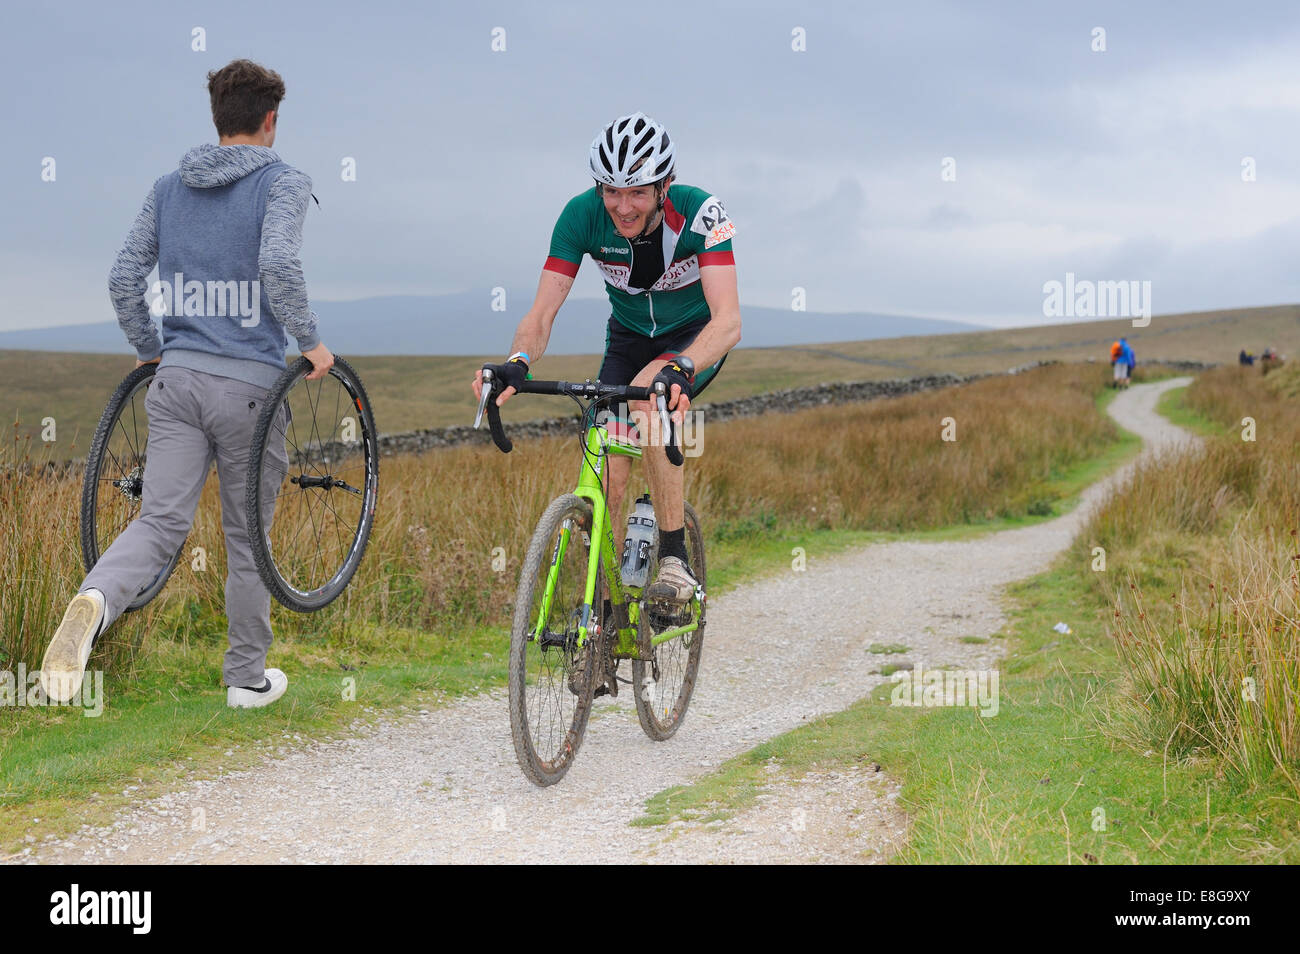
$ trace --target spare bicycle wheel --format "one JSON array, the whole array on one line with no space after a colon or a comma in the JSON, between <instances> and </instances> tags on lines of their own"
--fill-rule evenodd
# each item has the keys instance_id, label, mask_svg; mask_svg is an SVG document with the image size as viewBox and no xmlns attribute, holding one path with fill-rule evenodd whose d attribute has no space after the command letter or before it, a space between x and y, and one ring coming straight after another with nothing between
<instances>
[{"instance_id":1,"label":"spare bicycle wheel","mask_svg":"<svg viewBox=\"0 0 1300 954\"><path fill-rule=\"evenodd\" d=\"M356 371L343 359L336 356L332 369L319 380L306 380L313 364L304 356L285 372L265 400L255 429L247 473L246 515L254 560L263 581L277 601L297 612L313 612L326 606L343 592L362 561L374 521L378 494L378 437L368 396Z\"/></svg>"},{"instance_id":2,"label":"spare bicycle wheel","mask_svg":"<svg viewBox=\"0 0 1300 954\"><path fill-rule=\"evenodd\" d=\"M149 426L144 399L159 365L152 363L137 368L124 379L110 399L93 437L83 478L80 537L84 567L88 573L112 543L141 512L148 450ZM174 570L184 549L184 541L153 580L147 583L125 608L129 612L142 608L161 592Z\"/></svg>"}]
</instances>

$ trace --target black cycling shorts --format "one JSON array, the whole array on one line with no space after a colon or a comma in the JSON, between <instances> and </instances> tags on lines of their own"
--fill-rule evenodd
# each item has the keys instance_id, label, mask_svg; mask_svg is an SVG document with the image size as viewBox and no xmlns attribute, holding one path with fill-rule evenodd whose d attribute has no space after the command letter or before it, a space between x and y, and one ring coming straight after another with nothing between
<instances>
[{"instance_id":1,"label":"black cycling shorts","mask_svg":"<svg viewBox=\"0 0 1300 954\"><path fill-rule=\"evenodd\" d=\"M674 358L685 351L708 323L710 319L706 317L654 337L644 336L626 328L611 315L608 323L605 353L597 379L603 384L630 385L635 377L653 360ZM725 361L725 355L714 364L704 369L697 369L693 386L693 395L698 396L716 375Z\"/></svg>"}]
</instances>

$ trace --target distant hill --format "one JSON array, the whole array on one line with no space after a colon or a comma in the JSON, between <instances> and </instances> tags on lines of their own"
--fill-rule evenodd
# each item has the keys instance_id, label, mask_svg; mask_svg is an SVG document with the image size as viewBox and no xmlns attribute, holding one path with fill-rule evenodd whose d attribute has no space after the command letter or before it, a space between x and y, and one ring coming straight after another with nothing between
<instances>
[{"instance_id":1,"label":"distant hill","mask_svg":"<svg viewBox=\"0 0 1300 954\"><path fill-rule=\"evenodd\" d=\"M764 310L749 310L746 337L704 396L704 404L821 382L873 380L948 372L960 374L1007 369L1037 359L1098 362L1098 375L1103 373L1112 341L1124 334L1135 349L1139 363L1161 359L1185 359L1234 363L1241 347L1258 352L1271 345L1292 358L1300 354L1300 306L1286 305L1152 317L1149 327L1137 328L1122 319L859 340L764 347L751 346ZM82 456L107 398L134 363L132 355L114 343L109 352L75 354L68 351L0 350L0 422L20 421L15 436L34 435L39 443L42 420L49 415L58 421L58 456ZM483 335L487 343L479 355L423 355L413 342L402 354L378 356L335 348L353 361L368 387L381 433L471 422L475 407L469 383L480 361L500 359L515 319L496 313L495 322ZM582 342L583 354L548 353L535 367L540 377L579 380L599 373L600 324L588 327L575 309L565 322ZM505 410L507 421L569 413L573 406L561 398L510 401ZM790 313L778 313L783 326L793 324ZM474 321L466 306L464 324ZM115 323L106 330L118 335Z\"/></svg>"},{"instance_id":2,"label":"distant hill","mask_svg":"<svg viewBox=\"0 0 1300 954\"><path fill-rule=\"evenodd\" d=\"M481 292L439 296L389 296L347 301L319 301L312 304L320 319L322 338L334 352L351 355L465 355L492 354L508 349L512 333L527 305L522 295L507 299L513 306L504 311L492 311L490 296ZM822 313L742 306L744 347L776 347L983 330L985 326L955 321L868 313ZM0 332L0 350L28 350L93 353L120 353L128 349L116 321L98 323ZM583 354L603 350L605 327L611 310L606 299L572 299L564 305L554 327L549 354Z\"/></svg>"}]
</instances>

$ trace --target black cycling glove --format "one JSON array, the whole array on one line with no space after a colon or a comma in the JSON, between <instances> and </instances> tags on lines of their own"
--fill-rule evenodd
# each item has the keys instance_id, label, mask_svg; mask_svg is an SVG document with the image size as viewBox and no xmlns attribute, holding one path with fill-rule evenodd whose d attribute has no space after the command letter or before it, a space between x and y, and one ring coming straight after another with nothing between
<instances>
[{"instance_id":1,"label":"black cycling glove","mask_svg":"<svg viewBox=\"0 0 1300 954\"><path fill-rule=\"evenodd\" d=\"M663 367L651 382L651 389L659 381L665 382L665 398L671 403L671 386L675 384L679 385L683 394L689 399L693 399L694 366L689 359L679 357Z\"/></svg>"},{"instance_id":2,"label":"black cycling glove","mask_svg":"<svg viewBox=\"0 0 1300 954\"><path fill-rule=\"evenodd\" d=\"M487 366L493 371L496 391L503 391L509 387L513 387L518 392L527 378L529 371L529 364L522 357L515 357L503 364Z\"/></svg>"}]
</instances>

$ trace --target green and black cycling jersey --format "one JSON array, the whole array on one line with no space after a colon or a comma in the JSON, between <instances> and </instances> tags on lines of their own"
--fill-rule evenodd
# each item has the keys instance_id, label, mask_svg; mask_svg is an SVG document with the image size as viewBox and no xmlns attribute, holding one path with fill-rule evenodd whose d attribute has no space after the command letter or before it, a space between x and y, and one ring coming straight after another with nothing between
<instances>
[{"instance_id":1,"label":"green and black cycling jersey","mask_svg":"<svg viewBox=\"0 0 1300 954\"><path fill-rule=\"evenodd\" d=\"M640 280L646 271L636 265L633 243L618 233L602 199L594 187L569 201L556 223L545 268L574 278L584 254L590 255L602 272L615 318L621 326L652 339L710 316L700 280L700 266L734 265L731 240L735 226L717 197L697 187L673 184L665 198L661 228L651 235L661 234L661 254L655 263L663 265L661 275L646 289L629 284L634 273Z\"/></svg>"}]
</instances>

